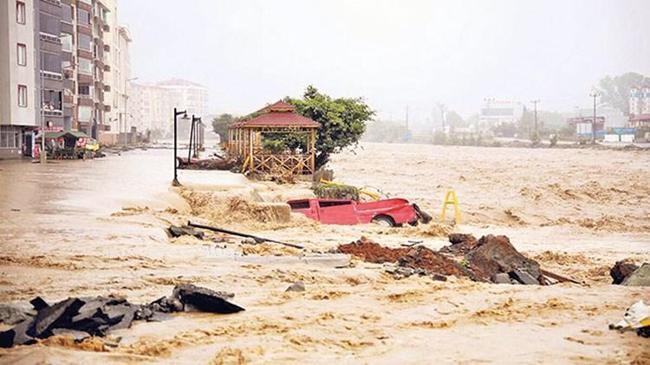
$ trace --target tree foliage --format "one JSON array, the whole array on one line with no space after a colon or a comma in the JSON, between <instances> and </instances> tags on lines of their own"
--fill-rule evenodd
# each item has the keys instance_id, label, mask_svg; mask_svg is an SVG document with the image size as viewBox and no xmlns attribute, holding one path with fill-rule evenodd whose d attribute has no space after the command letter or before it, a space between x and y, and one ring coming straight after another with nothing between
<instances>
[{"instance_id":1,"label":"tree foliage","mask_svg":"<svg viewBox=\"0 0 650 365\"><path fill-rule=\"evenodd\" d=\"M297 112L320 123L321 127L318 131L316 145L316 168L321 167L327 163L331 154L341 151L345 147L356 145L366 129L366 123L371 120L375 113L361 98L338 98L334 99L327 95L319 92L315 87L310 85L306 89L302 99L287 98L286 101L295 106Z\"/></svg>"},{"instance_id":2,"label":"tree foliage","mask_svg":"<svg viewBox=\"0 0 650 365\"><path fill-rule=\"evenodd\" d=\"M216 116L212 121L212 127L215 133L220 136L221 141L225 141L227 139L227 135L228 127L235 121L235 117L233 115L226 113Z\"/></svg>"},{"instance_id":3,"label":"tree foliage","mask_svg":"<svg viewBox=\"0 0 650 365\"><path fill-rule=\"evenodd\" d=\"M601 94L601 101L604 103L621 111L626 115L630 114L629 105L629 94L632 87L640 87L644 85L650 85L650 78L647 77L638 73L629 72L624 74L612 77L613 76L607 76L599 81L598 88Z\"/></svg>"}]
</instances>

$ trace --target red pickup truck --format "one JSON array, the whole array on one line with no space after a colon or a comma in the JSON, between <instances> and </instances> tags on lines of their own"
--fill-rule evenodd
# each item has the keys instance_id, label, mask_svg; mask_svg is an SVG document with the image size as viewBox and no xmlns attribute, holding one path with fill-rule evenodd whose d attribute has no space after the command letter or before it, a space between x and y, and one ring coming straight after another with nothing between
<instances>
[{"instance_id":1,"label":"red pickup truck","mask_svg":"<svg viewBox=\"0 0 650 365\"><path fill-rule=\"evenodd\" d=\"M419 209L417 205L411 204L406 199L395 198L369 202L358 202L353 200L341 199L320 199L314 198L310 199L291 200L287 202L290 206L292 211L304 214L308 217L319 221L325 224L333 224L350 225L368 223L375 223L387 226L399 226L405 223L415 225L420 221L427 223L431 220L430 216Z\"/></svg>"}]
</instances>

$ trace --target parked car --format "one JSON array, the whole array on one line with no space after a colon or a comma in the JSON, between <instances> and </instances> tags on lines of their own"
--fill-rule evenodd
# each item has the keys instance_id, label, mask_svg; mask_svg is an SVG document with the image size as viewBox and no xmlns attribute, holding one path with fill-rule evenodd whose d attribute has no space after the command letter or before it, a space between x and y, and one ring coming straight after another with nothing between
<instances>
[{"instance_id":1,"label":"parked car","mask_svg":"<svg viewBox=\"0 0 650 365\"><path fill-rule=\"evenodd\" d=\"M407 200L399 198L394 198L368 202L358 202L353 200L341 199L323 199L313 198L309 199L292 200L288 202L293 212L301 213L324 224L334 224L349 225L369 223L374 223L386 226L399 226L405 223L415 225L420 221L427 223L431 220L430 216L420 210L416 204L410 204Z\"/></svg>"}]
</instances>

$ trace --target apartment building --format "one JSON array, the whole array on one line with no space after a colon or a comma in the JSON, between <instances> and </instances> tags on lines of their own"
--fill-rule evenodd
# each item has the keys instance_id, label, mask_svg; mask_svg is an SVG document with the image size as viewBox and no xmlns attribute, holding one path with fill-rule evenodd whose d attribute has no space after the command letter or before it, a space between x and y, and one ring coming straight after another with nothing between
<instances>
[{"instance_id":1,"label":"apartment building","mask_svg":"<svg viewBox=\"0 0 650 365\"><path fill-rule=\"evenodd\" d=\"M630 113L629 117L628 126L634 128L645 128L650 127L650 86L641 86L637 87L633 87L630 91L629 100L629 109Z\"/></svg>"},{"instance_id":2,"label":"apartment building","mask_svg":"<svg viewBox=\"0 0 650 365\"><path fill-rule=\"evenodd\" d=\"M0 72L0 158L7 158L18 157L30 153L34 135L33 131L39 124L39 100L37 70L38 58L35 19L35 10L33 1L0 1L0 8Z\"/></svg>"},{"instance_id":3,"label":"apartment building","mask_svg":"<svg viewBox=\"0 0 650 365\"><path fill-rule=\"evenodd\" d=\"M207 115L208 91L206 87L197 83L181 79L171 79L155 83L143 84L132 84L131 100L129 102L129 125L136 126L142 131L149 130L160 136L171 136L173 125L172 113L174 107L187 111L188 115L194 115L198 117ZM189 133L189 123L179 123L179 133L184 135Z\"/></svg>"},{"instance_id":4,"label":"apartment building","mask_svg":"<svg viewBox=\"0 0 650 365\"><path fill-rule=\"evenodd\" d=\"M116 9L116 0L2 0L0 6L0 48L10 51L0 54L0 124L1 128L0 155L18 156L31 154L31 145L42 125L47 130L70 130L81 131L95 138L110 128L107 116L114 104L104 94L111 91L111 84L119 84L120 79L111 78L113 71L128 73L128 57L118 56L112 57L113 40L124 36L112 37L112 33L126 34L127 41L114 47L121 47L120 54L128 54L129 33L117 26ZM126 100L126 89L117 87ZM123 114L127 107L122 106Z\"/></svg>"}]
</instances>

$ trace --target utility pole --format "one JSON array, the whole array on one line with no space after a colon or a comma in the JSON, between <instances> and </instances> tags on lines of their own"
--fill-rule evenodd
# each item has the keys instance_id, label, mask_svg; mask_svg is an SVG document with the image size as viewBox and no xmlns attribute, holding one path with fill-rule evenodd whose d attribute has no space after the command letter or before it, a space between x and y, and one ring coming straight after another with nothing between
<instances>
[{"instance_id":1,"label":"utility pole","mask_svg":"<svg viewBox=\"0 0 650 365\"><path fill-rule=\"evenodd\" d=\"M591 98L592 96L593 98L593 109L592 130L592 144L596 144L596 129L595 131L596 123L596 113L597 99L600 95L601 94L597 91L595 90L590 93Z\"/></svg>"},{"instance_id":2,"label":"utility pole","mask_svg":"<svg viewBox=\"0 0 650 365\"><path fill-rule=\"evenodd\" d=\"M538 140L539 138L538 126L537 109L537 104L541 101L537 99L530 101L533 103L534 107L534 123L535 139Z\"/></svg>"}]
</instances>

